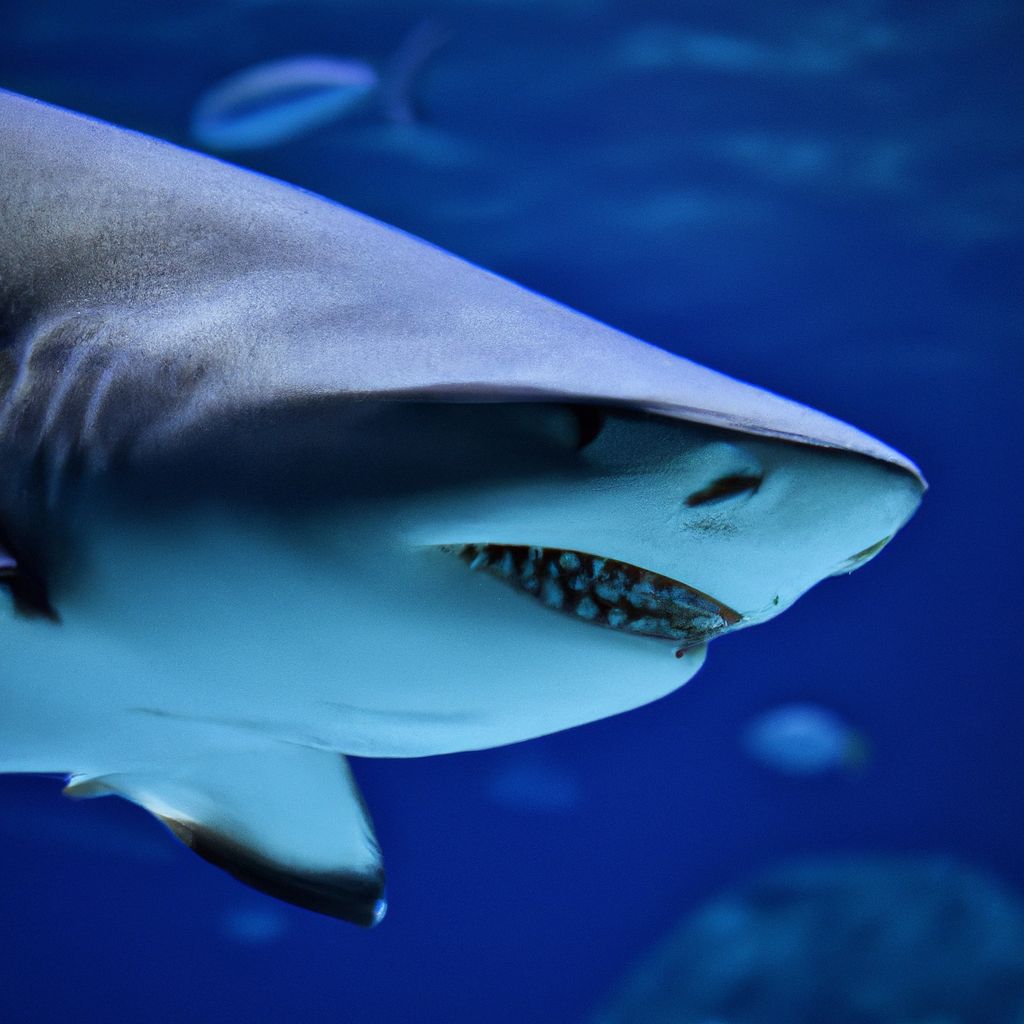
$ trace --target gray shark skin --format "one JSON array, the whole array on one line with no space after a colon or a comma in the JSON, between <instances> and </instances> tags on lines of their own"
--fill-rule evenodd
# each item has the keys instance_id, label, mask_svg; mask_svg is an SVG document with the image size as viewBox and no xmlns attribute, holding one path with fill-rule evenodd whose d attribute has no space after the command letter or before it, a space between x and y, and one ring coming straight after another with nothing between
<instances>
[{"instance_id":1,"label":"gray shark skin","mask_svg":"<svg viewBox=\"0 0 1024 1024\"><path fill-rule=\"evenodd\" d=\"M384 875L373 829L344 756L414 757L515 742L633 708L677 689L701 667L710 638L772 618L823 577L848 572L870 559L915 512L925 484L910 460L853 427L640 342L341 206L232 166L10 93L0 93L0 497L1 771L67 773L69 796L121 795L146 807L198 853L251 885L307 908L370 925L382 916Z\"/></svg>"}]
</instances>

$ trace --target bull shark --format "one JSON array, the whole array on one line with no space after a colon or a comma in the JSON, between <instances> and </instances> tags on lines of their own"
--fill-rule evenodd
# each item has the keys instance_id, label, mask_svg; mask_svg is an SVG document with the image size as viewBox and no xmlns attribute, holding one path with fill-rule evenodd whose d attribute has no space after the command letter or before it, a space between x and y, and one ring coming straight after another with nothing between
<instances>
[{"instance_id":1,"label":"bull shark","mask_svg":"<svg viewBox=\"0 0 1024 1024\"><path fill-rule=\"evenodd\" d=\"M676 690L702 667L709 639L774 618L817 582L865 564L914 513L926 485L911 460L849 425L635 339L343 206L240 168L6 91L0 101L0 594L0 772L66 773L69 796L119 795L144 807L201 856L258 889L312 910L371 926L386 909L381 852L346 757L418 757L513 743L631 709Z\"/></svg>"}]
</instances>

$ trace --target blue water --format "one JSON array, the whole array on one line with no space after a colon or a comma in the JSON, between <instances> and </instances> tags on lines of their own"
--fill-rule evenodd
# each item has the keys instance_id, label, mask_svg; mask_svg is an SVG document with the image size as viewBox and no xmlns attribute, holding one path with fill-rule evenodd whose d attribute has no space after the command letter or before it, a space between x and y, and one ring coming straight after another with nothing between
<instances>
[{"instance_id":1,"label":"blue water","mask_svg":"<svg viewBox=\"0 0 1024 1024\"><path fill-rule=\"evenodd\" d=\"M685 913L741 878L793 855L857 852L951 853L1024 892L1024 703L1020 667L1022 326L1024 19L1016 2L789 4L492 0L488 2L168 2L0 0L0 85L183 143L194 102L217 79L263 60L310 52L384 62L425 14L445 23L452 35L415 85L422 121L409 130L365 114L237 161L354 206L651 341L849 420L912 455L932 485L918 516L876 561L851 577L826 582L773 623L713 643L706 666L686 688L649 708L535 742L525 762L506 749L429 760L355 763L386 856L391 913L372 933L265 900L180 848L140 811L110 800L71 806L54 780L0 779L0 1019L13 1022L118 1021L570 1022L584 1020L637 958ZM873 755L861 772L790 780L751 761L740 744L745 723L767 706L801 699L832 707L869 738ZM530 776L519 800L495 797L496 780Z\"/></svg>"}]
</instances>

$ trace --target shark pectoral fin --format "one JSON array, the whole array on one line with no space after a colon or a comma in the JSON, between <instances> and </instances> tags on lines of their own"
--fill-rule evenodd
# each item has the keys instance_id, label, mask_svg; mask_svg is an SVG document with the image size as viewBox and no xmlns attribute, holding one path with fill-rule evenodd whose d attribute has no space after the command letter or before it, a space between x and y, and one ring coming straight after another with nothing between
<instances>
[{"instance_id":1,"label":"shark pectoral fin","mask_svg":"<svg viewBox=\"0 0 1024 1024\"><path fill-rule=\"evenodd\" d=\"M386 908L382 862L372 824L345 757L339 754L284 744L278 747L250 752L204 755L168 769L72 778L64 793L75 798L117 794L147 809L198 855L254 888L295 905L365 926L378 924Z\"/></svg>"}]
</instances>

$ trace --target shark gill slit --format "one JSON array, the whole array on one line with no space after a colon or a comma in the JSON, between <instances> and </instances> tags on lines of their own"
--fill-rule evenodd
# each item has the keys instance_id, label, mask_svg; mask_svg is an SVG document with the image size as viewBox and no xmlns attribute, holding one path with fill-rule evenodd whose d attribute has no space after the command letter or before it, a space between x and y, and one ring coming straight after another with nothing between
<instances>
[{"instance_id":1,"label":"shark gill slit","mask_svg":"<svg viewBox=\"0 0 1024 1024\"><path fill-rule=\"evenodd\" d=\"M0 527L0 589L6 590L10 595L15 611L23 617L45 619L56 624L60 624L60 617L50 600L49 590L45 578L39 573L32 570L6 539L4 531Z\"/></svg>"},{"instance_id":2,"label":"shark gill slit","mask_svg":"<svg viewBox=\"0 0 1024 1024\"><path fill-rule=\"evenodd\" d=\"M687 648L703 643L737 625L743 616L711 596L677 580L626 562L579 551L533 546L486 543L472 543L444 548L460 557L472 570L484 571L536 599L541 605L593 624L630 634L675 641L679 657Z\"/></svg>"}]
</instances>

